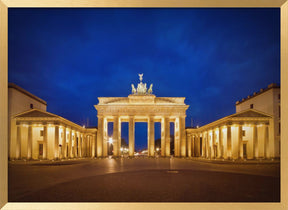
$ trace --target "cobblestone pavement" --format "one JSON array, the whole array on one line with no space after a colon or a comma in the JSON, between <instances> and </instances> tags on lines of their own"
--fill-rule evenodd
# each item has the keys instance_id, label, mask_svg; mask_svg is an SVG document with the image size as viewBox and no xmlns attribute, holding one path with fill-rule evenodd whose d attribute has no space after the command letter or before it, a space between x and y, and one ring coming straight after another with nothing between
<instances>
[{"instance_id":1,"label":"cobblestone pavement","mask_svg":"<svg viewBox=\"0 0 288 210\"><path fill-rule=\"evenodd\" d=\"M8 202L19 201L39 202L43 201L84 202L94 202L98 201L111 202L115 201L136 202L228 202L275 202L280 201L280 165L279 161L231 161L196 159L168 158L105 158L101 159L85 159L57 161L9 161L8 174Z\"/></svg>"}]
</instances>

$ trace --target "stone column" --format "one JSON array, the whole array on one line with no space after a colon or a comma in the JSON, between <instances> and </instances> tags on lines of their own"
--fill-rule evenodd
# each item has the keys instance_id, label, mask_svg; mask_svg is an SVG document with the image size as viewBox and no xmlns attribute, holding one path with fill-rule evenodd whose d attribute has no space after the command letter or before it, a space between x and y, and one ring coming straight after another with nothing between
<instances>
[{"instance_id":1,"label":"stone column","mask_svg":"<svg viewBox=\"0 0 288 210\"><path fill-rule=\"evenodd\" d=\"M154 118L153 116L149 116L148 123L148 136L147 134L148 138L148 156L152 156L152 157L154 156L155 144L155 133L154 122Z\"/></svg>"},{"instance_id":2,"label":"stone column","mask_svg":"<svg viewBox=\"0 0 288 210\"><path fill-rule=\"evenodd\" d=\"M102 157L103 153L103 133L104 127L103 118L102 116L98 116L98 124L97 139L97 157Z\"/></svg>"},{"instance_id":3,"label":"stone column","mask_svg":"<svg viewBox=\"0 0 288 210\"><path fill-rule=\"evenodd\" d=\"M117 156L116 157L120 155L119 146L119 118L118 116L114 116L113 123L113 152L114 150L113 156Z\"/></svg>"},{"instance_id":4,"label":"stone column","mask_svg":"<svg viewBox=\"0 0 288 210\"><path fill-rule=\"evenodd\" d=\"M243 136L242 131L243 133L242 124L239 124L238 127L238 158L244 159L243 158L243 142L242 140Z\"/></svg>"},{"instance_id":5,"label":"stone column","mask_svg":"<svg viewBox=\"0 0 288 210\"><path fill-rule=\"evenodd\" d=\"M175 119L174 128L175 137L174 140L174 153L175 157L180 157L180 136L181 138L180 131L180 119L178 118Z\"/></svg>"},{"instance_id":6,"label":"stone column","mask_svg":"<svg viewBox=\"0 0 288 210\"><path fill-rule=\"evenodd\" d=\"M134 117L130 116L129 119L129 156L132 157L134 156L135 146L135 122Z\"/></svg>"},{"instance_id":7,"label":"stone column","mask_svg":"<svg viewBox=\"0 0 288 210\"><path fill-rule=\"evenodd\" d=\"M165 117L165 153L166 157L170 157L170 122L168 117ZM185 140L186 142L186 139Z\"/></svg>"},{"instance_id":8,"label":"stone column","mask_svg":"<svg viewBox=\"0 0 288 210\"><path fill-rule=\"evenodd\" d=\"M224 153L223 148L224 150L223 139L222 132L222 128L220 125L219 130L219 140L220 148L219 152L220 150L219 157L222 158L224 157Z\"/></svg>"},{"instance_id":9,"label":"stone column","mask_svg":"<svg viewBox=\"0 0 288 210\"><path fill-rule=\"evenodd\" d=\"M27 159L32 159L32 134L33 136L32 131L33 128L31 124L29 124L28 127L28 135L27 150Z\"/></svg>"},{"instance_id":10,"label":"stone column","mask_svg":"<svg viewBox=\"0 0 288 210\"><path fill-rule=\"evenodd\" d=\"M66 158L66 149L67 151L66 146L66 134L67 136L66 132L67 134L66 127L63 128L63 132L62 147L62 158Z\"/></svg>"},{"instance_id":11,"label":"stone column","mask_svg":"<svg viewBox=\"0 0 288 210\"><path fill-rule=\"evenodd\" d=\"M202 157L204 157L205 159L206 155L206 137L207 139L206 134L207 133L203 132L202 137L203 150L202 151Z\"/></svg>"},{"instance_id":12,"label":"stone column","mask_svg":"<svg viewBox=\"0 0 288 210\"><path fill-rule=\"evenodd\" d=\"M194 157L195 157L195 139L194 134L191 134L191 156Z\"/></svg>"},{"instance_id":13,"label":"stone column","mask_svg":"<svg viewBox=\"0 0 288 210\"><path fill-rule=\"evenodd\" d=\"M122 121L121 123L121 118L119 118L118 131L118 152L120 156L121 154L121 150L120 152L121 146L121 129L122 123L121 125Z\"/></svg>"},{"instance_id":14,"label":"stone column","mask_svg":"<svg viewBox=\"0 0 288 210\"><path fill-rule=\"evenodd\" d=\"M88 157L89 157L90 153L89 155L89 136L87 133L85 136L85 156Z\"/></svg>"},{"instance_id":15,"label":"stone column","mask_svg":"<svg viewBox=\"0 0 288 210\"><path fill-rule=\"evenodd\" d=\"M254 125L253 123L253 158L258 158L259 154L258 145L258 130L256 122Z\"/></svg>"},{"instance_id":16,"label":"stone column","mask_svg":"<svg viewBox=\"0 0 288 210\"><path fill-rule=\"evenodd\" d=\"M197 136L197 157L200 157L200 140L201 136L200 138L200 133L198 133Z\"/></svg>"},{"instance_id":17,"label":"stone column","mask_svg":"<svg viewBox=\"0 0 288 210\"><path fill-rule=\"evenodd\" d=\"M166 141L165 136L166 138L165 131L165 119L164 116L161 120L161 156L164 157L165 157L166 147Z\"/></svg>"},{"instance_id":18,"label":"stone column","mask_svg":"<svg viewBox=\"0 0 288 210\"><path fill-rule=\"evenodd\" d=\"M85 136L85 153L86 157L89 157L89 136L87 133Z\"/></svg>"},{"instance_id":19,"label":"stone column","mask_svg":"<svg viewBox=\"0 0 288 210\"><path fill-rule=\"evenodd\" d=\"M179 127L180 127L180 137L181 153L181 157L186 157L186 140L185 125L185 116L181 116L180 119Z\"/></svg>"},{"instance_id":20,"label":"stone column","mask_svg":"<svg viewBox=\"0 0 288 210\"><path fill-rule=\"evenodd\" d=\"M210 148L209 138L209 134L207 130L206 133L206 158L207 158L211 157L209 156Z\"/></svg>"},{"instance_id":21,"label":"stone column","mask_svg":"<svg viewBox=\"0 0 288 210\"><path fill-rule=\"evenodd\" d=\"M82 143L82 153L83 151L82 155L83 157L87 157L87 150L86 152L87 144L87 139L86 134L83 134Z\"/></svg>"},{"instance_id":22,"label":"stone column","mask_svg":"<svg viewBox=\"0 0 288 210\"><path fill-rule=\"evenodd\" d=\"M76 135L76 145L75 143L76 147L75 153L76 157L80 157L79 148L80 136L79 138L79 133L77 130Z\"/></svg>"},{"instance_id":23,"label":"stone column","mask_svg":"<svg viewBox=\"0 0 288 210\"><path fill-rule=\"evenodd\" d=\"M54 141L55 139L54 144L54 158L57 159L59 158L59 125L55 125L55 134Z\"/></svg>"},{"instance_id":24,"label":"stone column","mask_svg":"<svg viewBox=\"0 0 288 210\"><path fill-rule=\"evenodd\" d=\"M48 135L47 128L47 124L44 124L43 137L43 159L47 159L48 143Z\"/></svg>"},{"instance_id":25,"label":"stone column","mask_svg":"<svg viewBox=\"0 0 288 210\"><path fill-rule=\"evenodd\" d=\"M95 149L96 141L95 135L92 135L92 146L91 150L92 148L91 157L94 158L95 156L95 151L96 147Z\"/></svg>"},{"instance_id":26,"label":"stone column","mask_svg":"<svg viewBox=\"0 0 288 210\"><path fill-rule=\"evenodd\" d=\"M104 129L103 127L103 157L107 157L108 153L108 123L107 118L104 118L103 125ZM113 149L114 151L114 148Z\"/></svg>"},{"instance_id":27,"label":"stone column","mask_svg":"<svg viewBox=\"0 0 288 210\"><path fill-rule=\"evenodd\" d=\"M78 141L79 139L78 146L79 157L82 158L82 133L79 133L79 137Z\"/></svg>"},{"instance_id":28,"label":"stone column","mask_svg":"<svg viewBox=\"0 0 288 210\"><path fill-rule=\"evenodd\" d=\"M231 134L231 125L227 125L227 155L229 159L232 158L232 149Z\"/></svg>"},{"instance_id":29,"label":"stone column","mask_svg":"<svg viewBox=\"0 0 288 210\"><path fill-rule=\"evenodd\" d=\"M186 137L187 135L187 151L188 157L191 157L191 152L192 142L192 138L191 134L187 134Z\"/></svg>"},{"instance_id":30,"label":"stone column","mask_svg":"<svg viewBox=\"0 0 288 210\"><path fill-rule=\"evenodd\" d=\"M215 143L215 131L213 127L212 132L212 141L211 152L212 158L215 158L216 156L214 149Z\"/></svg>"},{"instance_id":31,"label":"stone column","mask_svg":"<svg viewBox=\"0 0 288 210\"><path fill-rule=\"evenodd\" d=\"M265 158L269 158L270 157L269 148L269 129L268 124L265 124L264 127L264 154Z\"/></svg>"},{"instance_id":32,"label":"stone column","mask_svg":"<svg viewBox=\"0 0 288 210\"><path fill-rule=\"evenodd\" d=\"M20 159L21 157L21 142L22 136L21 129L22 131L21 126L21 124L17 124L17 135L16 150L16 159Z\"/></svg>"},{"instance_id":33,"label":"stone column","mask_svg":"<svg viewBox=\"0 0 288 210\"><path fill-rule=\"evenodd\" d=\"M75 130L74 133L74 148L73 146L74 150L73 148L74 157L77 157L77 134Z\"/></svg>"},{"instance_id":34,"label":"stone column","mask_svg":"<svg viewBox=\"0 0 288 210\"><path fill-rule=\"evenodd\" d=\"M69 133L69 137L68 142L69 140L68 149L68 157L71 158L72 156L72 128L70 128Z\"/></svg>"}]
</instances>

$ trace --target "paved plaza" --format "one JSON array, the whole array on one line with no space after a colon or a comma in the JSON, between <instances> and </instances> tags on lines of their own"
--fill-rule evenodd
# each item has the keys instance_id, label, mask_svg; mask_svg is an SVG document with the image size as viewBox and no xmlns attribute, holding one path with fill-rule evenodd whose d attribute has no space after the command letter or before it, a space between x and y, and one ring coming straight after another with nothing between
<instances>
[{"instance_id":1,"label":"paved plaza","mask_svg":"<svg viewBox=\"0 0 288 210\"><path fill-rule=\"evenodd\" d=\"M139 157L130 159L126 158L83 159L75 160L53 161L10 161L8 169L8 197L9 202L21 201L38 202L46 201L53 202L145 202L265 202L280 202L280 165L279 161L263 161L260 163L256 161L209 161L202 159L156 158Z\"/></svg>"}]
</instances>

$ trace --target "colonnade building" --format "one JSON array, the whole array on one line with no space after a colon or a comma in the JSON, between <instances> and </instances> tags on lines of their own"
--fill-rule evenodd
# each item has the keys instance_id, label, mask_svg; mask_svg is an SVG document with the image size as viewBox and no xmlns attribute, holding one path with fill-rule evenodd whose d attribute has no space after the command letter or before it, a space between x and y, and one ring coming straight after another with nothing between
<instances>
[{"instance_id":1,"label":"colonnade building","mask_svg":"<svg viewBox=\"0 0 288 210\"><path fill-rule=\"evenodd\" d=\"M280 86L272 83L266 88L254 93L246 98L236 102L236 113L213 122L198 128L186 128L188 157L220 158L229 159L247 159L270 158L280 158Z\"/></svg>"},{"instance_id":2,"label":"colonnade building","mask_svg":"<svg viewBox=\"0 0 288 210\"><path fill-rule=\"evenodd\" d=\"M43 100L14 84L9 83L8 93L9 99L9 159L57 159L81 157L94 157L96 150L96 144L97 128L85 128L59 116L46 111L47 107L47 103Z\"/></svg>"},{"instance_id":3,"label":"colonnade building","mask_svg":"<svg viewBox=\"0 0 288 210\"><path fill-rule=\"evenodd\" d=\"M132 93L127 97L98 97L99 103L93 107L97 110L98 128L85 128L59 116L46 111L47 103L16 85L9 84L9 159L56 159L82 157L107 157L110 142L108 135L108 123L113 122L113 156L121 156L121 122L129 122L129 156L134 156L135 144L135 123L144 121L148 124L147 134L148 156L155 157L155 122L161 122L161 157L167 157L171 156L170 139L170 122L174 127L174 157L199 157L206 158L239 159L278 158L280 154L280 134L276 130L280 124L280 95L279 86L272 84L267 88L244 99L240 102L236 102L236 113L225 117L203 126L195 128L185 128L186 111L189 106L185 104L185 97L156 97L152 92L152 83L148 89L146 83L142 82L144 74L139 74L140 80L136 88L132 85ZM270 108L272 103L274 108Z\"/></svg>"}]
</instances>

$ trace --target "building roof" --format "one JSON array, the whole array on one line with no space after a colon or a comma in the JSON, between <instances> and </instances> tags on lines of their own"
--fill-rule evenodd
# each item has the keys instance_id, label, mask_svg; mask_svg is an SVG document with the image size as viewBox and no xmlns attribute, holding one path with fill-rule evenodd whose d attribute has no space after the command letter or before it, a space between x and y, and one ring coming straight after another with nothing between
<instances>
[{"instance_id":1,"label":"building roof","mask_svg":"<svg viewBox=\"0 0 288 210\"><path fill-rule=\"evenodd\" d=\"M37 109L30 109L30 110L23 112L19 114L14 115L13 118L20 121L25 122L41 122L43 119L43 121L52 122L56 122L65 124L78 129L79 130L93 131L97 131L97 128L85 128L58 115L41 110Z\"/></svg>"},{"instance_id":2,"label":"building roof","mask_svg":"<svg viewBox=\"0 0 288 210\"><path fill-rule=\"evenodd\" d=\"M268 120L272 118L272 116L266 113L253 109L248 109L241 112L230 115L215 121L205 125L198 128L186 128L186 130L200 131L204 129L204 130L208 128L217 126L222 125L224 125L228 123L237 122L246 122L255 121L263 122Z\"/></svg>"},{"instance_id":3,"label":"building roof","mask_svg":"<svg viewBox=\"0 0 288 210\"><path fill-rule=\"evenodd\" d=\"M8 88L13 88L32 98L45 105L47 105L47 102L40 98L27 91L24 89L13 83L9 83L8 86Z\"/></svg>"},{"instance_id":4,"label":"building roof","mask_svg":"<svg viewBox=\"0 0 288 210\"><path fill-rule=\"evenodd\" d=\"M278 88L280 88L280 86L275 83L271 83L271 84L267 86L267 88L262 89L261 88L259 92L254 92L253 95L248 95L247 98L244 98L240 101L238 101L234 104L238 105L242 103L247 101L248 100L264 93L265 92L266 92L271 89Z\"/></svg>"}]
</instances>

